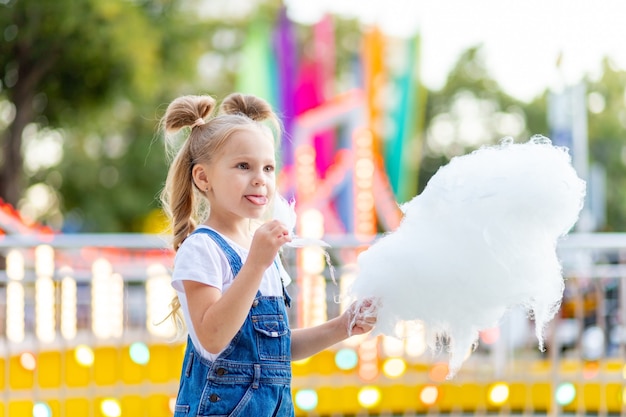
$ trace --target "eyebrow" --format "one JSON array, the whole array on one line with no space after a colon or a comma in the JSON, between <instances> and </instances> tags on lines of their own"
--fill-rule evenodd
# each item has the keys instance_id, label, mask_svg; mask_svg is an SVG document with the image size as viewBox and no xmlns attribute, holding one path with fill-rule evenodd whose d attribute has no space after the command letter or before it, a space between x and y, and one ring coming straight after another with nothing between
<instances>
[{"instance_id":1,"label":"eyebrow","mask_svg":"<svg viewBox=\"0 0 626 417\"><path fill-rule=\"evenodd\" d=\"M240 161L257 161L260 159L257 156L248 154L244 154L242 155L234 155L229 159L233 162ZM267 163L276 164L276 158L271 158L273 159L265 159L264 158L263 163Z\"/></svg>"}]
</instances>

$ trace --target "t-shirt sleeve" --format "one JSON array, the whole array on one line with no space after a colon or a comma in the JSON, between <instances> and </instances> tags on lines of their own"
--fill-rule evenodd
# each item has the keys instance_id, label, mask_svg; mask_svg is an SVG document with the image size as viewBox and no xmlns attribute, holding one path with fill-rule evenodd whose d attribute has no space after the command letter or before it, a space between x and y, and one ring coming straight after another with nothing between
<instances>
[{"instance_id":1,"label":"t-shirt sleeve","mask_svg":"<svg viewBox=\"0 0 626 417\"><path fill-rule=\"evenodd\" d=\"M198 282L215 287L223 292L224 280L228 275L227 262L214 241L210 237L200 234L196 234L188 237L183 243L176 254L172 276L172 285L174 289L181 292L184 291L182 281L189 280Z\"/></svg>"}]
</instances>

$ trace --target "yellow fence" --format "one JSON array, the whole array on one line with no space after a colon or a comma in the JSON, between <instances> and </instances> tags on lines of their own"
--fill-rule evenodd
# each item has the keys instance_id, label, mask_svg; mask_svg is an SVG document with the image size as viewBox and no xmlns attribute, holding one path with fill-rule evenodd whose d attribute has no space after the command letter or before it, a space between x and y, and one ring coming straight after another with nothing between
<instances>
[{"instance_id":1,"label":"yellow fence","mask_svg":"<svg viewBox=\"0 0 626 417\"><path fill-rule=\"evenodd\" d=\"M183 344L153 328L154 322L163 312L170 294L160 294L158 285L168 284L167 267L172 258L161 239L153 236L58 236L44 244L52 250L53 268L37 265L37 253L41 254L41 241L2 237L0 245L7 267L0 272L0 290L3 295L0 305L0 387L2 394L0 417L121 416L171 417L183 355ZM560 248L568 280L563 308L548 330L548 352L539 352L531 332L513 347L503 336L498 340L486 336L453 380L446 380L446 356L423 350L411 353L409 343L369 337L336 346L307 360L293 363L293 392L297 416L414 415L475 414L625 415L624 308L624 282L626 271L620 262L626 239L620 235L575 235ZM333 299L337 290L326 270L325 315L329 318L340 311ZM119 289L111 283L121 282L121 303L108 299L107 303L94 309L100 291L109 296ZM337 251L331 257L341 260L340 252L352 249L352 241L330 239ZM297 252L285 257L295 277ZM93 265L107 258L109 267L104 273ZM292 308L292 322L298 323L298 305ZM336 264L337 277L341 282L344 265ZM297 296L301 291L296 281L290 289ZM95 318L103 310L109 321ZM107 283L95 291L97 279ZM47 277L53 281L50 294L47 289ZM115 330L120 316L122 331ZM64 287L64 279L71 279L72 284ZM121 316L106 312L121 310ZM15 270L16 258L22 272ZM97 322L104 327L96 331Z\"/></svg>"},{"instance_id":2,"label":"yellow fence","mask_svg":"<svg viewBox=\"0 0 626 417\"><path fill-rule=\"evenodd\" d=\"M341 369L336 363L337 350L327 350L304 362L295 362L293 391L299 415L353 415L359 413L367 415L421 413L497 412L501 414L518 413L546 413L554 407L556 390L560 386L563 405L559 408L563 412L581 412L598 414L621 413L623 408L624 362L616 360L604 360L595 362L561 361L558 369L554 369L549 361L541 360L514 364L521 369L505 378L493 379L481 374L473 362L453 380L443 381L432 373L436 366L426 362L409 364L401 375L388 376L383 373L371 381L363 381L354 370ZM130 353L132 346L116 347L98 347L91 349L91 360L83 345L66 351L24 352L0 361L3 378L0 382L5 397L0 409L0 416L163 416L171 416L183 353L183 346L179 344L146 344L149 360L139 364ZM558 373L559 386L553 386L554 372ZM382 366L388 358L380 360Z\"/></svg>"}]
</instances>

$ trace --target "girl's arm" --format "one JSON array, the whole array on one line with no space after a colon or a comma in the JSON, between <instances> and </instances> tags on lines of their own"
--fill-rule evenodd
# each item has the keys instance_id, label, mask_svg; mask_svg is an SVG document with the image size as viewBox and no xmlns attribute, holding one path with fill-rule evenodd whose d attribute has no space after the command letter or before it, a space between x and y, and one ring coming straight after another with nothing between
<instances>
[{"instance_id":1,"label":"girl's arm","mask_svg":"<svg viewBox=\"0 0 626 417\"><path fill-rule=\"evenodd\" d=\"M320 325L308 328L296 329L292 330L291 345L292 360L298 360L306 358L315 354L347 338L352 335L357 335L369 332L374 326L376 322L376 316L363 314L367 311L375 311L375 307L370 299L361 305L358 312L356 310L356 303L353 303L343 314Z\"/></svg>"},{"instance_id":2,"label":"girl's arm","mask_svg":"<svg viewBox=\"0 0 626 417\"><path fill-rule=\"evenodd\" d=\"M262 225L255 233L248 257L228 290L224 293L217 289L208 285L188 280L183 281L186 296L192 324L202 346L210 353L218 353L226 347L244 323L261 282L265 270L272 265L279 248L290 240L287 229L279 222L273 221Z\"/></svg>"}]
</instances>

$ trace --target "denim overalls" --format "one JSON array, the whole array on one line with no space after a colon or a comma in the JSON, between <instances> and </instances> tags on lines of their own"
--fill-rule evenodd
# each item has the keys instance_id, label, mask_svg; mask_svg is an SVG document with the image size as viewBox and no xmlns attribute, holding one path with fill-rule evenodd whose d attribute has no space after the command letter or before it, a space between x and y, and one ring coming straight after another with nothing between
<instances>
[{"instance_id":1,"label":"denim overalls","mask_svg":"<svg viewBox=\"0 0 626 417\"><path fill-rule=\"evenodd\" d=\"M283 286L284 297L274 296L264 296L258 291L247 318L241 328L223 352L212 362L200 356L189 337L184 358L174 417L192 416L269 417L295 416L291 393L291 350L290 331L285 306L290 304L290 298ZM242 266L241 259L231 246L216 232L202 227L193 233L207 233L225 253L235 278Z\"/></svg>"}]
</instances>

